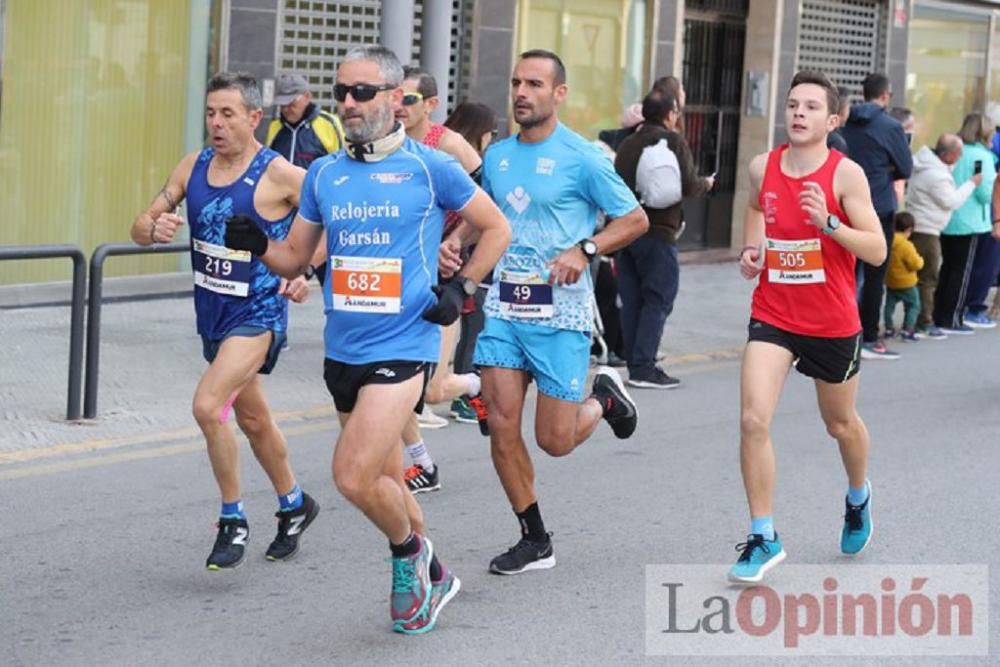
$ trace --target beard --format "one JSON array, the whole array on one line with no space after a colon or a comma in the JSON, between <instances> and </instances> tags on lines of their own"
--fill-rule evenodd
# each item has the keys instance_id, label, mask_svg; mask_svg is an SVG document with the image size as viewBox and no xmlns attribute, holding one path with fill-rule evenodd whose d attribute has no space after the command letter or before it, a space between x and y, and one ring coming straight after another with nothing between
<instances>
[{"instance_id":1,"label":"beard","mask_svg":"<svg viewBox=\"0 0 1000 667\"><path fill-rule=\"evenodd\" d=\"M523 128L530 128L541 124L548 120L552 115L552 111L547 112L540 112L537 108L533 108L527 111L527 115L523 117L519 117L515 111L514 117L519 126Z\"/></svg>"},{"instance_id":2,"label":"beard","mask_svg":"<svg viewBox=\"0 0 1000 667\"><path fill-rule=\"evenodd\" d=\"M350 143L369 143L384 136L390 132L395 122L394 113L391 104L385 104L366 113L362 112L349 117L341 116L345 137ZM353 122L347 123L348 118Z\"/></svg>"}]
</instances>

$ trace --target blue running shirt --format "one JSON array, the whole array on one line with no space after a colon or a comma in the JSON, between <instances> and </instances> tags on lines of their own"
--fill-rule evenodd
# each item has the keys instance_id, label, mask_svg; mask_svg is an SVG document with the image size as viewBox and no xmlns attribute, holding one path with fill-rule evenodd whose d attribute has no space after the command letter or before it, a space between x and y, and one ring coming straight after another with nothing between
<instances>
[{"instance_id":1,"label":"blue running shirt","mask_svg":"<svg viewBox=\"0 0 1000 667\"><path fill-rule=\"evenodd\" d=\"M287 298L277 295L281 279L269 270L265 264L245 251L230 250L224 246L225 223L232 215L241 214L251 217L271 239L283 240L287 235L296 212L294 208L280 220L266 220L254 208L254 192L269 163L281 155L268 148L262 146L244 174L228 185L216 188L208 183L207 172L215 150L207 147L198 156L187 185L188 221L192 241L191 256L195 284L194 299L198 333L213 341L221 340L233 329L239 326L254 326L285 333L287 327Z\"/></svg>"},{"instance_id":2,"label":"blue running shirt","mask_svg":"<svg viewBox=\"0 0 1000 667\"><path fill-rule=\"evenodd\" d=\"M306 221L323 226L327 236L328 275L324 285L326 358L344 363L363 364L391 360L436 362L439 355L439 327L422 319L421 314L437 301L430 288L437 283L438 254L446 210L462 211L476 192L475 184L454 158L406 138L402 146L379 162L360 162L349 157L344 150L322 157L311 164L303 185L299 215Z\"/></svg>"},{"instance_id":3,"label":"blue running shirt","mask_svg":"<svg viewBox=\"0 0 1000 667\"><path fill-rule=\"evenodd\" d=\"M484 307L487 316L557 328L589 332L593 322L591 306L593 288L589 268L574 285L548 287L548 265L558 254L594 234L599 209L613 218L625 215L639 206L636 198L615 171L612 163L593 144L560 123L549 137L538 143L523 143L513 136L490 146L484 158L482 185L511 223L512 241L496 267Z\"/></svg>"}]
</instances>

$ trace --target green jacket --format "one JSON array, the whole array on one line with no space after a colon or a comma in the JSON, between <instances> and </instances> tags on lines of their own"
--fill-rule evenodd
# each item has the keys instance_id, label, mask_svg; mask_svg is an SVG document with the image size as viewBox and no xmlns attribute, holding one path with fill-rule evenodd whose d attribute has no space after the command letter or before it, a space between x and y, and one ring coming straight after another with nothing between
<instances>
[{"instance_id":1,"label":"green jacket","mask_svg":"<svg viewBox=\"0 0 1000 667\"><path fill-rule=\"evenodd\" d=\"M974 162L981 159L983 180L963 205L953 213L948 224L942 232L943 235L970 235L990 232L992 228L991 201L993 188L997 175L994 154L985 146L979 143L966 143L961 157L954 167L952 172L956 185L960 186L974 176Z\"/></svg>"}]
</instances>

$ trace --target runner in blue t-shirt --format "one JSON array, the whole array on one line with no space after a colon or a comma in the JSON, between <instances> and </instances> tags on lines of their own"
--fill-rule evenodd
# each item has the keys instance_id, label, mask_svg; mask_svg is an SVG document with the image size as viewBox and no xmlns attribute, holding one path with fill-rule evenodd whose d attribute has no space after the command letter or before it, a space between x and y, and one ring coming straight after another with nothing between
<instances>
[{"instance_id":1,"label":"runner in blue t-shirt","mask_svg":"<svg viewBox=\"0 0 1000 667\"><path fill-rule=\"evenodd\" d=\"M271 373L286 335L287 298L300 303L309 295L307 282L297 274L291 282L277 276L251 254L224 245L226 221L237 214L272 238L285 238L299 202L299 191L304 172L255 140L253 132L262 118L261 97L256 81L251 75L220 73L209 82L206 106L206 126L213 146L182 158L148 208L136 218L129 234L140 245L171 242L184 220L174 212L186 197L190 233L197 329L202 338L204 358L211 364L200 380L194 399L194 415L206 438L208 454L222 499L217 538L205 565L211 570L234 568L243 562L249 530L241 499L238 452L234 431L227 421L230 407L279 497L278 533L265 554L269 560L284 560L297 553L299 537L319 513L319 505L300 489L289 463L285 440L272 418L259 375Z\"/></svg>"},{"instance_id":2,"label":"runner in blue t-shirt","mask_svg":"<svg viewBox=\"0 0 1000 667\"><path fill-rule=\"evenodd\" d=\"M589 362L592 291L589 266L597 254L610 254L643 234L649 225L645 213L607 159L591 143L559 123L556 110L567 94L564 65L556 54L541 49L521 53L510 82L514 116L521 128L518 134L490 147L485 155L483 185L510 221L514 238L495 270L485 306L486 324L478 340L473 362L482 367L483 395L487 403L493 462L522 529L522 539L511 549L490 561L492 573L513 574L555 565L552 544L541 518L533 483L533 466L522 436L521 422L527 383L534 378L539 388L534 430L539 447L553 456L565 456L589 437L603 416L620 439L630 437L637 423L636 408L616 371L606 367L598 369L590 398L582 401ZM594 236L598 210L603 210L612 221Z\"/></svg>"},{"instance_id":3,"label":"runner in blue t-shirt","mask_svg":"<svg viewBox=\"0 0 1000 667\"><path fill-rule=\"evenodd\" d=\"M500 257L511 236L504 216L452 157L413 142L393 116L402 101L402 68L393 53L379 46L353 47L341 62L334 91L348 144L346 149L313 162L303 185L300 211L285 242L268 238L257 225L232 221L226 234L227 246L249 250L280 275L295 276L304 268L324 231L331 274L323 289L327 316L325 378L343 426L334 453L334 481L343 495L366 514L388 538L393 559L393 581L390 610L394 630L408 634L424 633L434 627L439 611L457 592L461 583L437 559L431 542L425 538L421 511L403 481L401 436L409 415L419 408L431 366L438 356L440 326L457 321L466 296L475 293L478 282ZM454 210L482 234L476 250L459 276L438 287L438 253L446 210Z\"/></svg>"}]
</instances>

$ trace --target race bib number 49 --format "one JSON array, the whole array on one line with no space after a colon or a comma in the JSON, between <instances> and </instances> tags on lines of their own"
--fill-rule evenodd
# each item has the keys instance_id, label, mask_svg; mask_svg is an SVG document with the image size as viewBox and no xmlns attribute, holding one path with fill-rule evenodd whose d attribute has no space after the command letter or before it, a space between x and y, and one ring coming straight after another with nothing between
<instances>
[{"instance_id":1,"label":"race bib number 49","mask_svg":"<svg viewBox=\"0 0 1000 667\"><path fill-rule=\"evenodd\" d=\"M825 276L820 239L814 238L798 240L784 240L766 239L766 263L768 271L768 278L771 283L792 284L825 283Z\"/></svg>"},{"instance_id":2,"label":"race bib number 49","mask_svg":"<svg viewBox=\"0 0 1000 667\"><path fill-rule=\"evenodd\" d=\"M532 272L521 272L502 270L500 274L499 290L500 312L509 316L521 318L550 318L554 316L553 295L552 287L537 274Z\"/></svg>"},{"instance_id":3,"label":"race bib number 49","mask_svg":"<svg viewBox=\"0 0 1000 667\"><path fill-rule=\"evenodd\" d=\"M194 281L195 285L214 292L230 296L243 297L248 296L251 264L251 252L235 250L195 239L193 243L194 257Z\"/></svg>"},{"instance_id":4,"label":"race bib number 49","mask_svg":"<svg viewBox=\"0 0 1000 667\"><path fill-rule=\"evenodd\" d=\"M387 258L340 256L332 256L330 260L333 309L342 311L387 314L396 314L400 313L402 283L402 258Z\"/></svg>"}]
</instances>

